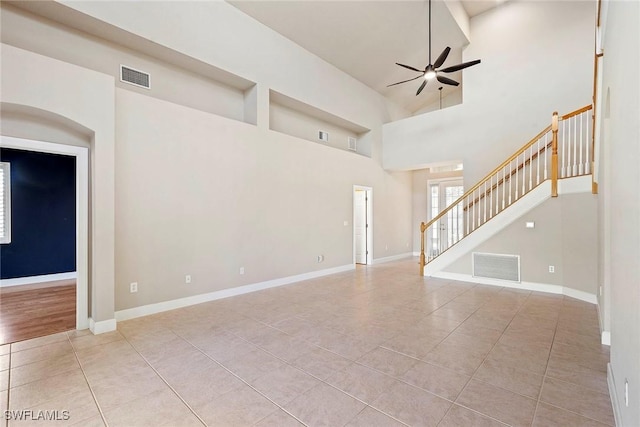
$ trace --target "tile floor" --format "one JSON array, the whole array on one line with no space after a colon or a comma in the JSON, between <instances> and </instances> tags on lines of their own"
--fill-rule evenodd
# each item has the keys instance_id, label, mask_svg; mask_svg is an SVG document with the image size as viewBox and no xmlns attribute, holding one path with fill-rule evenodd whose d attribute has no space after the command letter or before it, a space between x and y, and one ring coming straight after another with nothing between
<instances>
[{"instance_id":1,"label":"tile floor","mask_svg":"<svg viewBox=\"0 0 640 427\"><path fill-rule=\"evenodd\" d=\"M596 307L568 297L418 277L416 260L390 263L212 302L119 323L117 332L94 336L85 331L62 333L0 347L0 411L9 410L58 411L58 417L71 416L66 422L55 421L52 425L111 426L255 426L503 426L601 426L614 424L606 380L608 348L600 345ZM9 425L48 425L44 421L25 422L3 421Z\"/></svg>"}]
</instances>

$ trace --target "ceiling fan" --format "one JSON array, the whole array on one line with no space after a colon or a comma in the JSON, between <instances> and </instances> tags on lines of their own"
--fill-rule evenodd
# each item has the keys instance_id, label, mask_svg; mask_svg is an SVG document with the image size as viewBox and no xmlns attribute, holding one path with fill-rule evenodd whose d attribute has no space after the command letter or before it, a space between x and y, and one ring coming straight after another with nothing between
<instances>
[{"instance_id":1,"label":"ceiling fan","mask_svg":"<svg viewBox=\"0 0 640 427\"><path fill-rule=\"evenodd\" d=\"M444 64L451 49L450 47L446 47L433 64L431 61L431 45L432 41L431 32L431 0L429 0L429 62L425 69L423 70L407 65L396 63L397 65L410 70L421 73L419 76L406 80L405 80L386 86L389 87L408 82L421 78L424 78L424 80L416 92L416 96L420 94L425 87L429 80L436 78L440 83L454 86L458 86L460 84L454 80L440 74L443 73L452 73L474 65L479 64L481 60L475 60L440 69L440 67Z\"/></svg>"}]
</instances>

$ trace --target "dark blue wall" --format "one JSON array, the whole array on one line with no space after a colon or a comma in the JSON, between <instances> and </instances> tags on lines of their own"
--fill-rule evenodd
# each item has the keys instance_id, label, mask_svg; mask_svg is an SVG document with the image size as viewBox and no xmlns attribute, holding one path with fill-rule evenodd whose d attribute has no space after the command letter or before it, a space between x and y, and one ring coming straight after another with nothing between
<instances>
[{"instance_id":1,"label":"dark blue wall","mask_svg":"<svg viewBox=\"0 0 640 427\"><path fill-rule=\"evenodd\" d=\"M11 243L0 245L0 278L5 279L76 271L75 184L75 157L2 148L0 152L0 160L11 164Z\"/></svg>"}]
</instances>

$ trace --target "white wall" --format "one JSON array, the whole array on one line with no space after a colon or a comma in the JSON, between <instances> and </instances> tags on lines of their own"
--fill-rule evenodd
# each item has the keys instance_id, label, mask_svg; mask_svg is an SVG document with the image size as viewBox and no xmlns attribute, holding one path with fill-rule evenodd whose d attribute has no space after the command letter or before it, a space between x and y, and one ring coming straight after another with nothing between
<instances>
[{"instance_id":1,"label":"white wall","mask_svg":"<svg viewBox=\"0 0 640 427\"><path fill-rule=\"evenodd\" d=\"M603 64L603 98L605 115L609 117L609 132L602 140L601 159L608 163L600 177L600 189L607 193L603 199L606 223L600 224L610 241L610 302L605 306L610 310L611 326L611 370L614 388L612 392L618 404L618 424L622 426L640 426L640 175L638 166L640 162L640 97L640 2L610 1L605 4L607 8ZM625 405L624 395L625 379L629 384L629 406ZM607 104L607 92L610 98Z\"/></svg>"},{"instance_id":2,"label":"white wall","mask_svg":"<svg viewBox=\"0 0 640 427\"><path fill-rule=\"evenodd\" d=\"M71 4L109 23L94 21L57 3L46 3L40 13L92 30L87 21L116 39L124 34L131 49L125 52L106 41L61 25L51 25L35 15L13 10L2 37L40 54L2 46L2 101L35 106L71 119L96 132L92 152L92 234L96 243L111 242L111 251L94 250L93 270L98 288L93 295L101 316L111 320L115 311L315 271L353 264L352 195L353 184L373 187L373 259L409 253L411 236L411 173L387 173L380 166L381 123L406 113L367 87L223 2L89 2ZM234 102L232 118L214 114L204 99L212 94L207 90L189 92L185 100L118 87L111 76L63 61L80 62L86 49L109 50L111 63L119 63L119 55L127 53L134 60L142 37L203 61L258 83L241 96L242 104ZM366 136L373 149L373 159L269 130L269 88L372 130ZM37 128L28 116L18 116L9 122L13 132ZM65 57L56 44L43 40L50 36L57 40L66 40L78 51ZM128 293L129 282L139 282L138 294ZM111 144L98 144L107 128ZM100 92L106 80L110 97L107 101ZM248 123L236 120L239 113L252 115ZM156 58L140 57L160 66L166 65ZM152 84L170 84L176 76L165 74L167 81ZM194 279L188 287L183 281L187 273ZM22 34L24 27L41 29ZM323 264L316 261L319 254L325 255ZM53 137L65 139L59 132Z\"/></svg>"},{"instance_id":3,"label":"white wall","mask_svg":"<svg viewBox=\"0 0 640 427\"><path fill-rule=\"evenodd\" d=\"M597 216L596 196L587 193L562 195L557 198L551 198L532 210L474 249L473 252L520 255L521 281L562 286L595 295L597 285L597 236L596 232ZM451 265L444 271L471 275L471 251ZM525 227L525 222L534 222L535 226L532 230ZM555 268L555 273L549 273L548 268L552 264Z\"/></svg>"},{"instance_id":4,"label":"white wall","mask_svg":"<svg viewBox=\"0 0 640 427\"><path fill-rule=\"evenodd\" d=\"M90 315L95 322L109 321L114 318L114 187L114 82L112 77L6 45L2 43L1 96L3 111L10 111L14 116L22 114L27 121L29 116L56 117L63 124L70 123L76 129L84 129L92 132L90 147L92 178L90 182L91 202L90 235L90 291L93 299L90 305ZM33 136L39 132L37 122L28 131L31 135L14 126L2 131L5 135L21 137ZM55 130L50 141L59 142L60 132ZM69 139L71 144L80 142L75 135Z\"/></svg>"},{"instance_id":5,"label":"white wall","mask_svg":"<svg viewBox=\"0 0 640 427\"><path fill-rule=\"evenodd\" d=\"M421 168L425 164L461 159L465 162L465 184L471 186L548 125L554 110L565 113L591 103L593 56L594 1L563 1L545 2L525 1L507 1L501 6L471 19L471 43L463 53L464 60L482 59L482 63L464 70L463 104L384 125L383 165L387 168L403 170Z\"/></svg>"},{"instance_id":6,"label":"white wall","mask_svg":"<svg viewBox=\"0 0 640 427\"><path fill-rule=\"evenodd\" d=\"M387 174L369 158L275 132L263 131L255 127L123 90L118 90L116 124L116 306L118 310L329 268L352 264L352 193L354 183L372 187L374 204L373 225L374 259L409 251L411 223L411 175L406 173ZM138 294L130 294L127 284L138 281ZM185 274L192 274L192 284L184 284ZM325 257L324 263L317 263L317 254ZM245 267L245 275L239 275L239 267Z\"/></svg>"}]
</instances>

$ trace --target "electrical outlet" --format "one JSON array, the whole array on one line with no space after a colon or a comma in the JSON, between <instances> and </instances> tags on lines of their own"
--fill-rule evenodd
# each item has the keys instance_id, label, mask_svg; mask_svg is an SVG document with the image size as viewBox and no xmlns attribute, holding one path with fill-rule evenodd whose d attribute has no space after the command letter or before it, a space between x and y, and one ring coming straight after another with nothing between
<instances>
[{"instance_id":1,"label":"electrical outlet","mask_svg":"<svg viewBox=\"0 0 640 427\"><path fill-rule=\"evenodd\" d=\"M599 296L602 297L603 293L603 288L601 285L599 288Z\"/></svg>"},{"instance_id":2,"label":"electrical outlet","mask_svg":"<svg viewBox=\"0 0 640 427\"><path fill-rule=\"evenodd\" d=\"M555 273L555 266L551 265L550 264L548 269L549 273Z\"/></svg>"},{"instance_id":3,"label":"electrical outlet","mask_svg":"<svg viewBox=\"0 0 640 427\"><path fill-rule=\"evenodd\" d=\"M190 284L191 282L191 275L186 275L185 278L185 282L186 284Z\"/></svg>"},{"instance_id":4,"label":"electrical outlet","mask_svg":"<svg viewBox=\"0 0 640 427\"><path fill-rule=\"evenodd\" d=\"M320 263L324 261L324 255L318 255L317 258L317 262Z\"/></svg>"},{"instance_id":5,"label":"electrical outlet","mask_svg":"<svg viewBox=\"0 0 640 427\"><path fill-rule=\"evenodd\" d=\"M138 290L138 283L136 282L132 282L134 283L130 283L130 293L136 293Z\"/></svg>"},{"instance_id":6,"label":"electrical outlet","mask_svg":"<svg viewBox=\"0 0 640 427\"><path fill-rule=\"evenodd\" d=\"M239 272L240 275L244 275L245 273L245 269L244 267L240 267Z\"/></svg>"}]
</instances>

